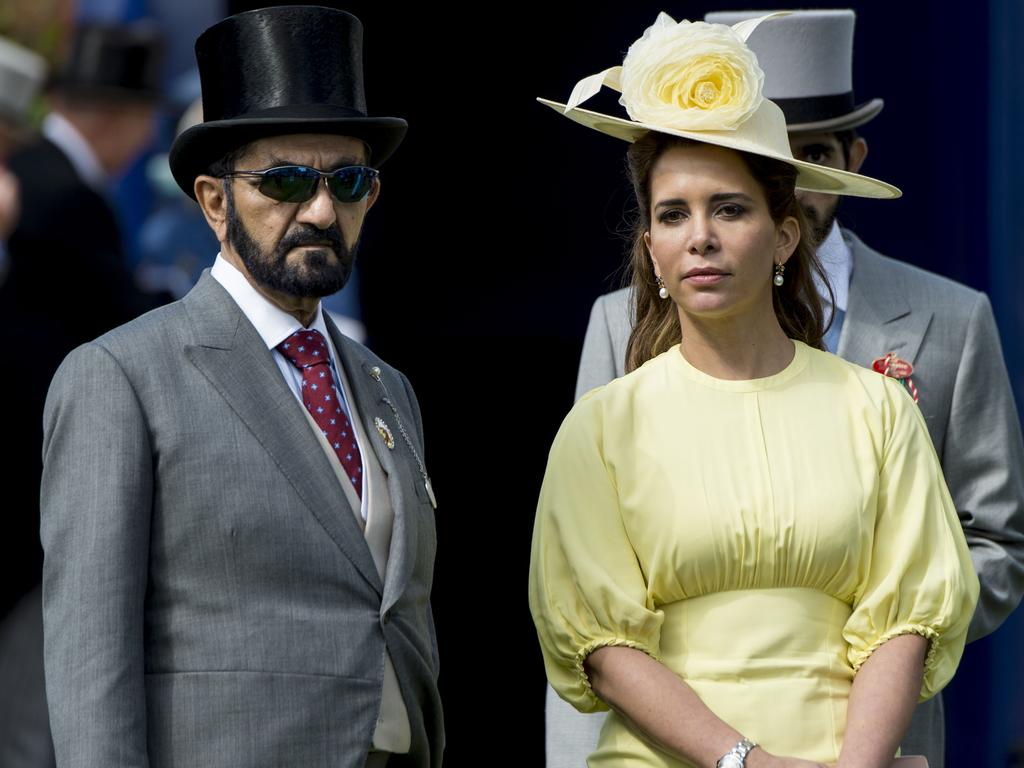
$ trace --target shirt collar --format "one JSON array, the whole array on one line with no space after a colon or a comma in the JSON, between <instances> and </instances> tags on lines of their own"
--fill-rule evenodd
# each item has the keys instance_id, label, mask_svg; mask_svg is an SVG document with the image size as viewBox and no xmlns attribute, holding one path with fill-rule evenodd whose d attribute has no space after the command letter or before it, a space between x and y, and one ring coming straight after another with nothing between
<instances>
[{"instance_id":1,"label":"shirt collar","mask_svg":"<svg viewBox=\"0 0 1024 768\"><path fill-rule=\"evenodd\" d=\"M42 135L59 148L67 157L77 173L85 183L97 191L104 193L108 180L98 158L86 139L70 121L58 112L51 112L44 119L41 128Z\"/></svg>"},{"instance_id":2,"label":"shirt collar","mask_svg":"<svg viewBox=\"0 0 1024 768\"><path fill-rule=\"evenodd\" d=\"M843 238L838 222L834 222L828 235L817 250L817 256L827 276L834 293L837 308L845 312L848 303L850 279L852 272L852 254L849 246ZM828 305L828 293L819 276L815 273L814 280L820 296Z\"/></svg>"},{"instance_id":3,"label":"shirt collar","mask_svg":"<svg viewBox=\"0 0 1024 768\"><path fill-rule=\"evenodd\" d=\"M218 253L210 275L222 285L255 328L269 349L273 350L283 341L295 332L304 328L296 318L273 304L255 289L238 269ZM319 331L331 345L331 341L324 318L321 304L318 303L314 319L309 328Z\"/></svg>"}]
</instances>

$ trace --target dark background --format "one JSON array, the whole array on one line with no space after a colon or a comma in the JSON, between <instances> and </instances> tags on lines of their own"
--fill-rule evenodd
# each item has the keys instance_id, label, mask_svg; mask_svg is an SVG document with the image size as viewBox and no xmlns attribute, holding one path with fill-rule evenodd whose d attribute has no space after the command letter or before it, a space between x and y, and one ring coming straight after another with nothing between
<instances>
[{"instance_id":1,"label":"dark background","mask_svg":"<svg viewBox=\"0 0 1024 768\"><path fill-rule=\"evenodd\" d=\"M580 348L592 300L619 285L628 199L623 143L574 124L535 102L537 95L564 101L578 79L616 64L661 10L696 21L708 10L749 9L751 2L713 3L517 3L470 7L453 4L320 3L350 10L364 21L366 86L371 114L404 116L411 125L406 142L382 170L383 194L369 217L361 253L363 313L373 349L409 376L419 396L425 422L428 466L437 495L438 554L434 595L447 726L446 765L458 766L494 763L500 753L518 766L542 766L544 674L526 598L533 515L548 446L572 399ZM847 201L840 219L879 251L991 292L1019 399L1024 395L1024 286L1021 193L1012 187L1024 164L1017 137L1024 125L1024 62L1019 51L1024 19L1016 0L980 3L819 2L818 7L854 7L858 14L853 78L858 102L881 96L887 104L880 116L861 130L871 147L864 171L901 186L905 196L897 201ZM1020 612L992 638L971 645L948 700L951 765L1007 765L1007 749L1024 734L1024 621ZM228 13L267 3L230 2ZM592 104L612 109L615 97L603 96Z\"/></svg>"}]
</instances>

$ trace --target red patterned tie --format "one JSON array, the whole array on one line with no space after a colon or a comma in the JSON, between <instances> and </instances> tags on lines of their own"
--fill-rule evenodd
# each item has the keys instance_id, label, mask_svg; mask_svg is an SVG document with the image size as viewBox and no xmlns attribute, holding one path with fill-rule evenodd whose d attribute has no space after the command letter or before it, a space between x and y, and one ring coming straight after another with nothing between
<instances>
[{"instance_id":1,"label":"red patterned tie","mask_svg":"<svg viewBox=\"0 0 1024 768\"><path fill-rule=\"evenodd\" d=\"M302 374L302 400L308 411L334 450L360 498L362 487L362 465L360 453L350 421L341 406L341 395L333 379L329 363L327 345L322 335L314 329L304 329L294 333L276 347Z\"/></svg>"}]
</instances>

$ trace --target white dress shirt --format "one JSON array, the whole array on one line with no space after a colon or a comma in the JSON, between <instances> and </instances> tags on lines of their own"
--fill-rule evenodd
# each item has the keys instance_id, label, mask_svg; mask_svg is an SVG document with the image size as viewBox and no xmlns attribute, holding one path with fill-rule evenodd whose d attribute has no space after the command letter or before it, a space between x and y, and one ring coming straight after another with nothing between
<instances>
[{"instance_id":1,"label":"white dress shirt","mask_svg":"<svg viewBox=\"0 0 1024 768\"><path fill-rule=\"evenodd\" d=\"M87 141L71 122L57 112L51 112L44 119L41 128L42 135L60 149L68 158L75 170L82 180L96 191L105 194L108 181L107 176L97 156Z\"/></svg>"},{"instance_id":2,"label":"white dress shirt","mask_svg":"<svg viewBox=\"0 0 1024 768\"><path fill-rule=\"evenodd\" d=\"M210 275L221 284L255 328L271 353L282 375L298 401L302 404L302 373L275 347L295 332L304 329L303 325L294 317L273 304L255 289L240 271L218 253ZM308 328L319 331L326 341L331 369L341 400L340 404L350 421L354 422L356 417L348 405L342 379L339 375L337 365L337 354L325 322L321 305L318 303L314 319ZM366 473L361 478L361 515L365 522L368 512L368 494L366 490ZM361 454L365 452L364 446L359 442L357 430L352 430Z\"/></svg>"},{"instance_id":3,"label":"white dress shirt","mask_svg":"<svg viewBox=\"0 0 1024 768\"><path fill-rule=\"evenodd\" d=\"M817 251L817 255L826 273L835 295L836 307L844 313L847 309L850 281L852 273L852 253L849 246L843 238L838 222L834 222L829 234L819 247ZM829 305L827 292L819 277L815 274L814 278L819 294L825 302L827 311Z\"/></svg>"}]
</instances>

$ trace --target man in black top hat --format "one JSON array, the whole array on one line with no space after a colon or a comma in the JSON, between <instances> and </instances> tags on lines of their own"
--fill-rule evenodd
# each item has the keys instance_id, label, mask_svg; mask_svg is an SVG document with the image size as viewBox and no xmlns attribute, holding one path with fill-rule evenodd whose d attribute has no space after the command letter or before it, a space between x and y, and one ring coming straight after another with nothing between
<instances>
[{"instance_id":1,"label":"man in black top hat","mask_svg":"<svg viewBox=\"0 0 1024 768\"><path fill-rule=\"evenodd\" d=\"M234 15L208 29L196 42L206 121L181 134L169 153L172 173L185 192L197 199L222 248L214 265L185 298L106 334L69 354L54 379L46 404L42 496L46 684L58 766L406 766L439 767L445 738L437 686L437 650L429 600L435 551L434 496L424 459L420 412L408 379L359 344L343 336L320 307L320 298L341 287L349 275L365 216L381 192L379 167L401 141L407 124L401 119L367 116L362 84L361 23L349 13L296 5Z\"/></svg>"}]
</instances>

